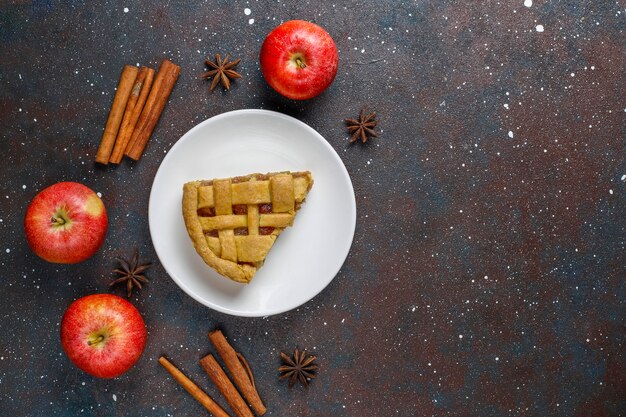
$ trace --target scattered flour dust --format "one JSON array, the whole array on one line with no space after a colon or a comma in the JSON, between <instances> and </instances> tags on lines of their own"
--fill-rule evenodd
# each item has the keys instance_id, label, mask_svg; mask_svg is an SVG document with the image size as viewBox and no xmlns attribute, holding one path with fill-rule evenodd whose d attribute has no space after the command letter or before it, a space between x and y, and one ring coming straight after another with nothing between
<instances>
[{"instance_id":1,"label":"scattered flour dust","mask_svg":"<svg viewBox=\"0 0 626 417\"><path fill-rule=\"evenodd\" d=\"M540 24L536 26L536 31L539 32L544 32L544 26Z\"/></svg>"},{"instance_id":2,"label":"scattered flour dust","mask_svg":"<svg viewBox=\"0 0 626 417\"><path fill-rule=\"evenodd\" d=\"M532 7L533 1L531 0L525 0L524 2L524 6L529 8Z\"/></svg>"},{"instance_id":3,"label":"scattered flour dust","mask_svg":"<svg viewBox=\"0 0 626 417\"><path fill-rule=\"evenodd\" d=\"M251 14L251 9L247 8L244 9L244 14L247 16Z\"/></svg>"}]
</instances>

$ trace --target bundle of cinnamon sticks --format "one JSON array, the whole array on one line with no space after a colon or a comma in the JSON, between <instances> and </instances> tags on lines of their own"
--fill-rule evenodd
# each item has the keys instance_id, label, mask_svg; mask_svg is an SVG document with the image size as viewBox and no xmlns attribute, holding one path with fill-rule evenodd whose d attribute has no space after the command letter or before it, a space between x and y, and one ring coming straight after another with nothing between
<instances>
[{"instance_id":1,"label":"bundle of cinnamon sticks","mask_svg":"<svg viewBox=\"0 0 626 417\"><path fill-rule=\"evenodd\" d=\"M232 382L212 354L203 357L199 363L222 394L237 417L254 417L248 403L257 415L262 416L267 410L257 392L252 372L244 357L230 345L220 330L216 330L209 333L209 338L215 347L219 355L222 359L234 382ZM159 362L179 383L186 390L209 411L217 417L229 417L228 413L207 394L164 357L160 357Z\"/></svg>"},{"instance_id":2,"label":"bundle of cinnamon sticks","mask_svg":"<svg viewBox=\"0 0 626 417\"><path fill-rule=\"evenodd\" d=\"M96 162L105 165L109 163L119 164L124 155L136 161L140 158L168 100L169 96L180 73L180 67L165 58L162 62L156 77L153 69L143 66L139 68L127 64L123 69L99 148L96 155Z\"/></svg>"}]
</instances>

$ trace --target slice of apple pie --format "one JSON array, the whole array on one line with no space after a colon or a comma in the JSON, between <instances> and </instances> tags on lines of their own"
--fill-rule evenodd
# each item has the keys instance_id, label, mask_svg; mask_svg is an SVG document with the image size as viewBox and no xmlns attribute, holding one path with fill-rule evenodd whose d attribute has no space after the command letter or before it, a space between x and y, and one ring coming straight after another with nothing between
<instances>
[{"instance_id":1,"label":"slice of apple pie","mask_svg":"<svg viewBox=\"0 0 626 417\"><path fill-rule=\"evenodd\" d=\"M231 178L188 182L184 185L183 198L183 214L187 230L196 250L206 263L222 275L238 282L248 283L263 264L278 235L287 227L292 225L297 213L314 183L310 171L303 172L282 172L262 174L253 174Z\"/></svg>"}]
</instances>

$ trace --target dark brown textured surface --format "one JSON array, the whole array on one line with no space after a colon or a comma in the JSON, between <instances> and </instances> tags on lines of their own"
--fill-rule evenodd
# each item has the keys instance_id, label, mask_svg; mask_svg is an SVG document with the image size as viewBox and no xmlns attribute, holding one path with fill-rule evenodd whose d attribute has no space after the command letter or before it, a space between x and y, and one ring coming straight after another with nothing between
<instances>
[{"instance_id":1,"label":"dark brown textured surface","mask_svg":"<svg viewBox=\"0 0 626 417\"><path fill-rule=\"evenodd\" d=\"M624 350L625 284L625 229L626 46L626 1L544 0L480 1L421 1L403 2L174 1L156 2L5 1L0 3L0 149L4 157L0 177L0 273L3 299L0 308L0 415L21 416L202 416L203 410L158 366L157 357L164 354L226 407L196 362L210 350L206 332L220 326L251 364L270 416L614 416L626 414L626 378ZM117 380L95 380L69 364L57 339L61 315L70 302L83 295L107 291L116 255L126 255L139 246L142 258L156 260L148 232L147 207L151 181L165 153L185 131L210 116L240 108L266 108L293 115L319 131L339 153L352 177L358 204L357 230L352 250L340 273L324 292L297 310L279 316L257 319L230 317L205 308L180 291L158 263L149 272L150 284L131 300L145 317L149 332L146 352L135 368ZM25 243L22 226L24 209L37 191L60 180L77 180L100 192L109 212L110 229L103 249L94 258L76 266L50 265L33 256ZM142 160L109 170L94 166L93 160L122 66L128 63L156 66L166 56L183 68L179 80ZM282 21L296 18L311 20L325 27L339 45L339 75L329 90L309 102L294 102L281 98L264 83L256 60L264 35ZM278 378L279 352L297 346L317 353L321 372L308 389L289 390ZM199 78L206 58L220 51L243 59L231 91L208 93L209 84ZM343 118L356 116L363 105L378 112L380 138L349 146Z\"/></svg>"}]
</instances>

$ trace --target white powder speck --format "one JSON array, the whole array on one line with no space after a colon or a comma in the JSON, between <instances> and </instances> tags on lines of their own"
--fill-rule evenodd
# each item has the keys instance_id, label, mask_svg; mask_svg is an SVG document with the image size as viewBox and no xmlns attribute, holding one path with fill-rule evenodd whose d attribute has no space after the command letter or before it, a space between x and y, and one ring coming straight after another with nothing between
<instances>
[{"instance_id":1,"label":"white powder speck","mask_svg":"<svg viewBox=\"0 0 626 417\"><path fill-rule=\"evenodd\" d=\"M101 198L102 196L101 192L97 192L97 194L96 192L97 196Z\"/></svg>"},{"instance_id":2,"label":"white powder speck","mask_svg":"<svg viewBox=\"0 0 626 417\"><path fill-rule=\"evenodd\" d=\"M250 18L248 22L251 26L254 22L254 19L252 18L251 19Z\"/></svg>"},{"instance_id":3,"label":"white powder speck","mask_svg":"<svg viewBox=\"0 0 626 417\"><path fill-rule=\"evenodd\" d=\"M504 106L503 104L504 108L509 109L509 104L504 104Z\"/></svg>"},{"instance_id":4,"label":"white powder speck","mask_svg":"<svg viewBox=\"0 0 626 417\"><path fill-rule=\"evenodd\" d=\"M364 53L365 51L365 49L361 49L361 53Z\"/></svg>"},{"instance_id":5,"label":"white powder speck","mask_svg":"<svg viewBox=\"0 0 626 417\"><path fill-rule=\"evenodd\" d=\"M6 249L6 253L10 253L11 250L8 248Z\"/></svg>"},{"instance_id":6,"label":"white powder speck","mask_svg":"<svg viewBox=\"0 0 626 417\"><path fill-rule=\"evenodd\" d=\"M26 185L22 185L22 188L25 189L28 187Z\"/></svg>"},{"instance_id":7,"label":"white powder speck","mask_svg":"<svg viewBox=\"0 0 626 417\"><path fill-rule=\"evenodd\" d=\"M513 132L511 131L508 132L508 137L511 138L515 137L514 136Z\"/></svg>"},{"instance_id":8,"label":"white powder speck","mask_svg":"<svg viewBox=\"0 0 626 417\"><path fill-rule=\"evenodd\" d=\"M537 25L536 27L536 31L539 32L544 32L544 26L542 25Z\"/></svg>"},{"instance_id":9,"label":"white powder speck","mask_svg":"<svg viewBox=\"0 0 626 417\"><path fill-rule=\"evenodd\" d=\"M462 339L463 337L463 336L461 333L459 336L459 339Z\"/></svg>"},{"instance_id":10,"label":"white powder speck","mask_svg":"<svg viewBox=\"0 0 626 417\"><path fill-rule=\"evenodd\" d=\"M114 401L117 401L117 397L116 394L113 394L112 397Z\"/></svg>"},{"instance_id":11,"label":"white powder speck","mask_svg":"<svg viewBox=\"0 0 626 417\"><path fill-rule=\"evenodd\" d=\"M626 174L622 175L621 179L622 181L626 181ZM1 218L0 220L1 222Z\"/></svg>"},{"instance_id":12,"label":"white powder speck","mask_svg":"<svg viewBox=\"0 0 626 417\"><path fill-rule=\"evenodd\" d=\"M129 12L129 8L127 7L126 7L123 9L124 13L128 13Z\"/></svg>"},{"instance_id":13,"label":"white powder speck","mask_svg":"<svg viewBox=\"0 0 626 417\"><path fill-rule=\"evenodd\" d=\"M575 76L575 73L571 73L570 76L573 77Z\"/></svg>"},{"instance_id":14,"label":"white powder speck","mask_svg":"<svg viewBox=\"0 0 626 417\"><path fill-rule=\"evenodd\" d=\"M499 361L499 357L495 357L495 361Z\"/></svg>"},{"instance_id":15,"label":"white powder speck","mask_svg":"<svg viewBox=\"0 0 626 417\"><path fill-rule=\"evenodd\" d=\"M609 191L609 194L613 195L613 191L611 188Z\"/></svg>"},{"instance_id":16,"label":"white powder speck","mask_svg":"<svg viewBox=\"0 0 626 417\"><path fill-rule=\"evenodd\" d=\"M525 0L524 2L524 6L531 8L529 7L531 7L533 3L532 0Z\"/></svg>"},{"instance_id":17,"label":"white powder speck","mask_svg":"<svg viewBox=\"0 0 626 417\"><path fill-rule=\"evenodd\" d=\"M85 382L82 382L81 385L84 386L85 384Z\"/></svg>"},{"instance_id":18,"label":"white powder speck","mask_svg":"<svg viewBox=\"0 0 626 417\"><path fill-rule=\"evenodd\" d=\"M247 16L251 14L251 9L247 8L244 9L244 14Z\"/></svg>"}]
</instances>

